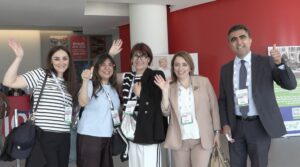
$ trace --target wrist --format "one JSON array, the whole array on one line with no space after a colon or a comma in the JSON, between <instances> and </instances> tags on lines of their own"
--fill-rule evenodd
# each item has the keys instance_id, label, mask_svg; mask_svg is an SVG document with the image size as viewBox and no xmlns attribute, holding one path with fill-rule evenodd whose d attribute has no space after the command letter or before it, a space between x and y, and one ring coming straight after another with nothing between
<instances>
[{"instance_id":1,"label":"wrist","mask_svg":"<svg viewBox=\"0 0 300 167\"><path fill-rule=\"evenodd\" d=\"M166 95L168 94L168 89L165 89L161 92Z\"/></svg>"},{"instance_id":2,"label":"wrist","mask_svg":"<svg viewBox=\"0 0 300 167\"><path fill-rule=\"evenodd\" d=\"M14 59L17 61L22 61L23 57L22 55L21 57L19 56Z\"/></svg>"},{"instance_id":3,"label":"wrist","mask_svg":"<svg viewBox=\"0 0 300 167\"><path fill-rule=\"evenodd\" d=\"M214 130L215 135L216 134L220 134L220 130Z\"/></svg>"}]
</instances>

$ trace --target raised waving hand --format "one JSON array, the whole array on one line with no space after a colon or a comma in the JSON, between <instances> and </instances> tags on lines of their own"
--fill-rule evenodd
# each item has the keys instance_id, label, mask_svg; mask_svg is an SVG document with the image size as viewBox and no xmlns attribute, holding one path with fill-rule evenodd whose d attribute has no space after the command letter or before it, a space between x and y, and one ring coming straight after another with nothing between
<instances>
[{"instance_id":1,"label":"raised waving hand","mask_svg":"<svg viewBox=\"0 0 300 167\"><path fill-rule=\"evenodd\" d=\"M20 75L21 76L17 75L18 69L24 55L24 52L22 47L21 44L14 39L9 39L8 42L8 46L14 51L15 55L16 56L14 60L7 70L4 76L3 80L3 84L8 87L13 88L25 88L27 85L27 83L24 77Z\"/></svg>"},{"instance_id":2,"label":"raised waving hand","mask_svg":"<svg viewBox=\"0 0 300 167\"><path fill-rule=\"evenodd\" d=\"M122 45L123 43L121 39L116 39L118 40L114 40L112 45L109 51L109 55L113 57L118 54L122 51Z\"/></svg>"},{"instance_id":3,"label":"raised waving hand","mask_svg":"<svg viewBox=\"0 0 300 167\"><path fill-rule=\"evenodd\" d=\"M163 91L168 91L169 87L170 80L167 80L167 81L160 75L156 75L155 78L154 83Z\"/></svg>"},{"instance_id":4,"label":"raised waving hand","mask_svg":"<svg viewBox=\"0 0 300 167\"><path fill-rule=\"evenodd\" d=\"M21 44L14 39L9 39L8 41L8 45L14 52L17 58L22 58L24 56L24 52L22 47Z\"/></svg>"}]
</instances>

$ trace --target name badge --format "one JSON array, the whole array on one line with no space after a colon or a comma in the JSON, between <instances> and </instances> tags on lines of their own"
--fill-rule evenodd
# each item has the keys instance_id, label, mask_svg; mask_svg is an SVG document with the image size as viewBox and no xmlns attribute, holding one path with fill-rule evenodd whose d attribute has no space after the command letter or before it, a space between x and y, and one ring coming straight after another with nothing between
<instances>
[{"instance_id":1,"label":"name badge","mask_svg":"<svg viewBox=\"0 0 300 167\"><path fill-rule=\"evenodd\" d=\"M121 123L118 110L111 110L112 117L114 126L117 126L121 124Z\"/></svg>"},{"instance_id":2,"label":"name badge","mask_svg":"<svg viewBox=\"0 0 300 167\"><path fill-rule=\"evenodd\" d=\"M65 107L65 114L64 121L67 123L71 123L72 121L72 107Z\"/></svg>"},{"instance_id":3,"label":"name badge","mask_svg":"<svg viewBox=\"0 0 300 167\"><path fill-rule=\"evenodd\" d=\"M136 106L137 102L136 100L129 100L126 105L125 114L132 115L133 115L134 110Z\"/></svg>"},{"instance_id":4,"label":"name badge","mask_svg":"<svg viewBox=\"0 0 300 167\"><path fill-rule=\"evenodd\" d=\"M184 113L186 114L182 114L181 117L181 121L182 125L190 124L194 122L193 121L192 114L190 113Z\"/></svg>"},{"instance_id":5,"label":"name badge","mask_svg":"<svg viewBox=\"0 0 300 167\"><path fill-rule=\"evenodd\" d=\"M239 107L246 106L249 104L248 93L248 89L239 89L241 90L236 90L235 95L236 93L237 102Z\"/></svg>"}]
</instances>

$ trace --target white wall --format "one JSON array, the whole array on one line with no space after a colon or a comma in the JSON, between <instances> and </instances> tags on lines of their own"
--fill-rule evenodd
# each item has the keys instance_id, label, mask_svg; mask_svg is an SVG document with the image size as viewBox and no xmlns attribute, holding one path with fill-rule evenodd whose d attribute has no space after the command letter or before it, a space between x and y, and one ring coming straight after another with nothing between
<instances>
[{"instance_id":1,"label":"white wall","mask_svg":"<svg viewBox=\"0 0 300 167\"><path fill-rule=\"evenodd\" d=\"M9 47L7 43L7 42L9 38L13 38L20 42L22 45L24 49L24 57L19 69L18 73L21 74L28 71L41 66L41 52L40 47L41 49L40 42L40 31L36 30L0 30L0 82L2 82L5 73L7 69L12 62L14 60L15 56L13 52Z\"/></svg>"}]
</instances>

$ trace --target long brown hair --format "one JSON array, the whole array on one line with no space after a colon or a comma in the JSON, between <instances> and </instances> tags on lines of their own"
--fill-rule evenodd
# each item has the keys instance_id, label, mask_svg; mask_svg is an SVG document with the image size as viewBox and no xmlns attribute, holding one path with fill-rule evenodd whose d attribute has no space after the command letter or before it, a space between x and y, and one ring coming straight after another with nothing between
<instances>
[{"instance_id":1,"label":"long brown hair","mask_svg":"<svg viewBox=\"0 0 300 167\"><path fill-rule=\"evenodd\" d=\"M69 64L67 70L63 73L63 77L66 83L68 91L72 95L73 99L73 101L77 101L75 100L77 96L77 92L78 88L77 83L75 76L75 70L73 60L71 55L67 48L66 48L63 46L54 46L54 47L50 49L49 54L48 52L47 63L46 72L48 72L48 74L52 72L56 75L57 75L57 72L54 67L52 63L51 64L52 57L57 51L61 50L67 53L67 54L69 58Z\"/></svg>"},{"instance_id":2,"label":"long brown hair","mask_svg":"<svg viewBox=\"0 0 300 167\"><path fill-rule=\"evenodd\" d=\"M114 65L113 72L112 76L109 78L109 82L112 87L116 89L117 89L117 78L115 62L112 57L108 54L107 53L102 55L101 55L97 57L93 65L94 66L93 77L92 76L93 91L92 96L93 96L97 97L97 93L102 90L102 83L101 85L102 78L99 74L98 72L100 67L107 59Z\"/></svg>"}]
</instances>

